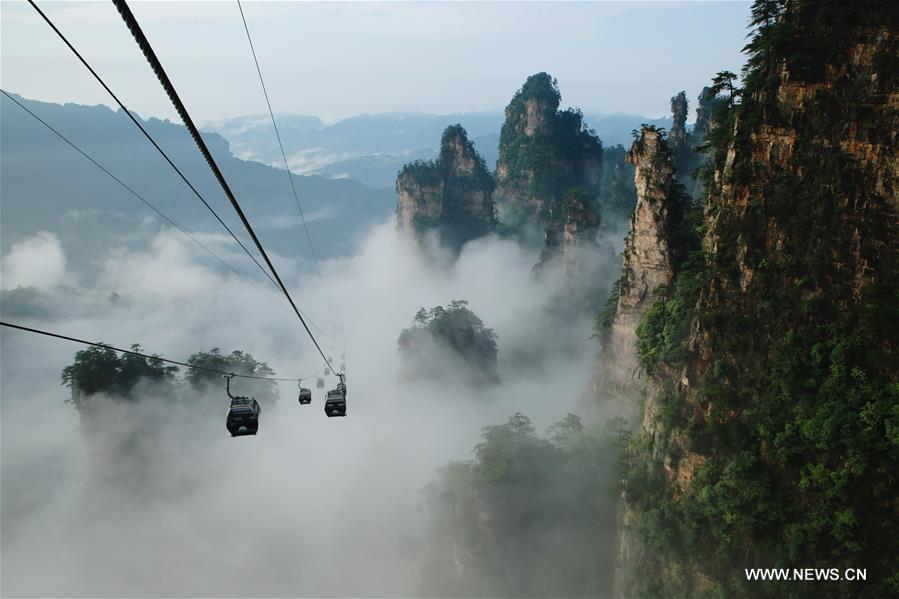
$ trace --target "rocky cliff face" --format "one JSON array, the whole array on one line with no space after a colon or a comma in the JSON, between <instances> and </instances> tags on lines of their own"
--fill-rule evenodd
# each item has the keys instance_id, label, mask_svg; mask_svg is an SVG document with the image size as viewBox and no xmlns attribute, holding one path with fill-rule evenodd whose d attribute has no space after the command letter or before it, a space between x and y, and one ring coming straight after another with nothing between
<instances>
[{"instance_id":1,"label":"rocky cliff face","mask_svg":"<svg viewBox=\"0 0 899 599\"><path fill-rule=\"evenodd\" d=\"M436 231L444 243L458 249L466 242L494 231L496 226L493 198L494 183L491 175L461 126L456 125L446 128L442 137L440 157L435 161L417 161L406 165L398 175L396 186L398 199L397 208L397 219L401 230L416 236L431 230Z\"/></svg>"},{"instance_id":2,"label":"rocky cliff face","mask_svg":"<svg viewBox=\"0 0 899 599\"><path fill-rule=\"evenodd\" d=\"M608 313L605 331L600 332L602 347L593 379L593 390L599 402L614 413L634 420L637 410L639 364L636 352L636 329L646 312L654 302L654 290L670 285L674 275L674 258L669 242L673 235L673 229L681 219L681 200L677 192L674 167L670 150L661 133L653 128L644 128L627 155L628 162L634 165L637 194L637 202L626 241L614 315Z\"/></svg>"},{"instance_id":3,"label":"rocky cliff face","mask_svg":"<svg viewBox=\"0 0 899 599\"><path fill-rule=\"evenodd\" d=\"M562 275L563 287L567 282L582 280L588 273L587 262L584 258L584 253L596 245L595 241L600 219L591 196L571 191L566 197L564 204L564 218L561 232L562 262Z\"/></svg>"},{"instance_id":4,"label":"rocky cliff face","mask_svg":"<svg viewBox=\"0 0 899 599\"><path fill-rule=\"evenodd\" d=\"M590 278L595 274L592 267L596 256L591 254L597 250L596 237L600 222L600 217L594 197L580 190L570 190L561 205L554 205L550 207L549 221L545 231L545 245L539 261L534 271L539 272L547 262L556 256L560 258L562 272L561 287L564 293L570 293L574 290L592 289Z\"/></svg>"},{"instance_id":5,"label":"rocky cliff face","mask_svg":"<svg viewBox=\"0 0 899 599\"><path fill-rule=\"evenodd\" d=\"M502 129L496 173L497 186L495 198L501 221L513 231L520 232L530 226L541 232L549 221L551 207L560 207L568 190L578 189L595 196L599 189L602 147L598 139L584 128L580 111L572 110L558 111L561 96L555 81L546 72L530 76L505 109L505 121Z\"/></svg>"},{"instance_id":6,"label":"rocky cliff face","mask_svg":"<svg viewBox=\"0 0 899 599\"><path fill-rule=\"evenodd\" d=\"M396 189L398 197L397 210L397 217L400 228L407 233L417 233L423 230L437 227L443 212L443 196L445 183L439 169L425 164L407 165L397 178Z\"/></svg>"},{"instance_id":7,"label":"rocky cliff face","mask_svg":"<svg viewBox=\"0 0 899 599\"><path fill-rule=\"evenodd\" d=\"M892 558L899 550L896 534L882 524L899 516L897 479L889 473L899 457L894 417L899 338L895 307L899 293L899 161L897 157L899 25L888 2L847 3L798 0L781 3L755 2L748 74L742 93L717 98L730 106L716 121L711 157L712 183L703 216L703 258L686 265L644 319L638 336L639 358L653 374L644 390L642 426L630 452L617 593L621 596L718 594L733 595L792 592L773 583L762 590L746 581L742 568L824 562L841 569L865 562L871 596L896 592ZM823 594L845 595L854 592L845 583L832 583Z\"/></svg>"},{"instance_id":8,"label":"rocky cliff face","mask_svg":"<svg viewBox=\"0 0 899 599\"><path fill-rule=\"evenodd\" d=\"M610 291L610 281L615 280L620 263L616 246L600 232L605 228L595 197L578 189L568 191L562 203L551 207L542 252L532 272L534 277L544 284L552 286L556 291L547 302L547 319L543 325L547 331L569 328L571 320L595 314L601 305L601 298L606 297Z\"/></svg>"}]
</instances>

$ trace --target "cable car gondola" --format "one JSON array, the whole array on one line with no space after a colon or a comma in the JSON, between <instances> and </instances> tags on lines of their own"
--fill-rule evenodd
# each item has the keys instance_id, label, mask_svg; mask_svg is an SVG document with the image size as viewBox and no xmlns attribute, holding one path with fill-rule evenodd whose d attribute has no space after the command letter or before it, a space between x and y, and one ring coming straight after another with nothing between
<instances>
[{"instance_id":1,"label":"cable car gondola","mask_svg":"<svg viewBox=\"0 0 899 599\"><path fill-rule=\"evenodd\" d=\"M325 403L325 412L328 417L333 417L337 416L346 417L346 386L341 375L341 380L335 389L328 391Z\"/></svg>"},{"instance_id":2,"label":"cable car gondola","mask_svg":"<svg viewBox=\"0 0 899 599\"><path fill-rule=\"evenodd\" d=\"M324 370L324 375L326 376L331 374L331 370L330 369L326 367Z\"/></svg>"},{"instance_id":3,"label":"cable car gondola","mask_svg":"<svg viewBox=\"0 0 899 599\"><path fill-rule=\"evenodd\" d=\"M323 378L319 377L318 376L316 383L316 387L319 389L323 389L325 386L325 382Z\"/></svg>"},{"instance_id":4,"label":"cable car gondola","mask_svg":"<svg viewBox=\"0 0 899 599\"><path fill-rule=\"evenodd\" d=\"M226 427L232 437L244 436L257 434L261 409L256 399L252 397L240 396L233 396L230 392L230 379L235 375L232 373L228 375L223 375L226 380L226 392L231 401L226 421Z\"/></svg>"},{"instance_id":5,"label":"cable car gondola","mask_svg":"<svg viewBox=\"0 0 899 599\"><path fill-rule=\"evenodd\" d=\"M299 385L299 390L298 401L300 405L307 405L311 403L312 399L312 393L310 389L302 387L302 383L300 380Z\"/></svg>"}]
</instances>

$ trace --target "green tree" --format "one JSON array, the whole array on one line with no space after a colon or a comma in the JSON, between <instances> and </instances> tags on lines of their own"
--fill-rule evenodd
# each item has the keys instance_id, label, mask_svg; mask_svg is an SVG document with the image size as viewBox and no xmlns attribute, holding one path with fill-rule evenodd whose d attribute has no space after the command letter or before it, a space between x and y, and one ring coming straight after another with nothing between
<instances>
[{"instance_id":1,"label":"green tree","mask_svg":"<svg viewBox=\"0 0 899 599\"><path fill-rule=\"evenodd\" d=\"M565 417L560 421L549 427L547 431L550 440L557 446L564 447L568 445L570 441L578 435L583 432L584 428L580 417L571 413L567 413Z\"/></svg>"},{"instance_id":2,"label":"green tree","mask_svg":"<svg viewBox=\"0 0 899 599\"><path fill-rule=\"evenodd\" d=\"M173 376L179 369L174 366L167 366L155 355L148 357L125 354L120 357L115 350L104 346L90 348L76 352L73 364L65 367L61 375L62 383L73 390L73 397L69 401L75 403L76 408L80 408L80 397L86 398L97 393L105 393L124 399L137 399L134 393L135 388L143 379L167 386L165 392L173 393ZM133 344L130 349L135 352L141 352L141 345Z\"/></svg>"},{"instance_id":3,"label":"green tree","mask_svg":"<svg viewBox=\"0 0 899 599\"><path fill-rule=\"evenodd\" d=\"M742 71L748 87L755 87L763 83L767 80L773 82L778 75L777 52L777 47L785 42L784 31L778 24L786 4L785 0L755 0L750 11L749 33L749 42L744 46L743 51L749 57Z\"/></svg>"},{"instance_id":4,"label":"green tree","mask_svg":"<svg viewBox=\"0 0 899 599\"><path fill-rule=\"evenodd\" d=\"M476 457L475 466L477 472L484 480L496 482L509 480L514 474L517 464L528 462L521 460L522 454L537 450L542 443L537 436L530 419L521 413L517 412L504 424L485 427L482 433L482 441L475 446L475 453Z\"/></svg>"},{"instance_id":5,"label":"green tree","mask_svg":"<svg viewBox=\"0 0 899 599\"><path fill-rule=\"evenodd\" d=\"M585 428L577 415L570 414L548 429L555 441L537 436L532 421L523 413L515 413L506 423L484 427L472 462L452 462L438 471L438 477L425 488L426 507L431 523L431 550L425 572L427 594L462 596L609 596L614 555L617 447L615 437L595 428Z\"/></svg>"},{"instance_id":6,"label":"green tree","mask_svg":"<svg viewBox=\"0 0 899 599\"><path fill-rule=\"evenodd\" d=\"M235 350L227 355L222 354L220 348L216 347L207 351L203 351L192 354L186 362L192 366L197 366L202 368L192 368L188 370L185 378L187 383L196 388L223 386L222 375L205 369L209 369L224 372L232 372L239 375L263 377L272 377L276 374L267 363L258 361L250 354L241 350ZM275 381L248 379L235 379L232 383L232 393L236 394L251 395L261 402L270 404L278 399L278 390Z\"/></svg>"},{"instance_id":7,"label":"green tree","mask_svg":"<svg viewBox=\"0 0 899 599\"><path fill-rule=\"evenodd\" d=\"M413 319L412 326L401 331L398 339L399 353L410 376L417 377L440 378L451 365L441 362L440 352L448 350L451 355L458 357L467 368L467 372L463 373L471 383L498 382L497 365L497 337L493 330L486 327L481 319L468 308L468 301L455 300L446 306L436 306L428 310L420 309Z\"/></svg>"},{"instance_id":8,"label":"green tree","mask_svg":"<svg viewBox=\"0 0 899 599\"><path fill-rule=\"evenodd\" d=\"M720 97L722 93L726 93L726 108L732 108L742 92L736 85L737 75L727 70L718 72L713 78L711 87L709 87L710 93L713 97Z\"/></svg>"},{"instance_id":9,"label":"green tree","mask_svg":"<svg viewBox=\"0 0 899 599\"><path fill-rule=\"evenodd\" d=\"M91 347L87 349L76 352L73 364L65 367L62 372L62 383L71 388L77 386L79 390L87 396L110 390L115 386L119 362L117 352L107 347Z\"/></svg>"}]
</instances>

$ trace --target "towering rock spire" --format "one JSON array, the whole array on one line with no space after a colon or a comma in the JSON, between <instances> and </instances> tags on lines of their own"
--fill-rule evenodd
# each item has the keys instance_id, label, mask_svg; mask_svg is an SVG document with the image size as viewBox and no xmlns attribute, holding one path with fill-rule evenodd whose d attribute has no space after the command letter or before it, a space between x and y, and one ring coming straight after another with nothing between
<instances>
[{"instance_id":1,"label":"towering rock spire","mask_svg":"<svg viewBox=\"0 0 899 599\"><path fill-rule=\"evenodd\" d=\"M495 196L498 210L504 225L517 232L532 227L541 232L550 219L550 211L553 206L560 207L567 192L576 188L595 196L599 189L602 148L600 141L595 135L584 128L581 113L573 109L558 111L561 97L556 81L544 72L529 77L523 86L514 96L505 111L505 121L502 128L496 174L497 188Z\"/></svg>"},{"instance_id":2,"label":"towering rock spire","mask_svg":"<svg viewBox=\"0 0 899 599\"><path fill-rule=\"evenodd\" d=\"M701 155L697 153L696 148L702 142L696 140L693 135L688 134L686 128L686 122L689 106L685 92L681 91L675 96L671 98L672 126L667 138L667 142L671 152L678 179L692 196L696 186L696 182L694 178L694 172L701 163L702 159Z\"/></svg>"},{"instance_id":3,"label":"towering rock spire","mask_svg":"<svg viewBox=\"0 0 899 599\"><path fill-rule=\"evenodd\" d=\"M572 190L566 196L563 206L564 213L561 238L562 254L562 276L563 286L575 284L583 281L584 277L588 275L587 256L584 255L597 245L595 241L600 219L593 197L578 190Z\"/></svg>"},{"instance_id":4,"label":"towering rock spire","mask_svg":"<svg viewBox=\"0 0 899 599\"><path fill-rule=\"evenodd\" d=\"M492 194L494 187L493 179L461 125L454 125L447 128L442 135L440 157L435 161L418 161L405 165L398 176L396 186L398 197L397 218L400 229L415 236L434 229L446 244L457 249L466 242L494 231L496 224Z\"/></svg>"},{"instance_id":5,"label":"towering rock spire","mask_svg":"<svg viewBox=\"0 0 899 599\"><path fill-rule=\"evenodd\" d=\"M696 145L702 145L711 129L712 123L712 119L716 110L721 106L722 100L717 97L707 85L702 90L698 98L698 104L696 112L696 122L692 133L693 143Z\"/></svg>"},{"instance_id":6,"label":"towering rock spire","mask_svg":"<svg viewBox=\"0 0 899 599\"><path fill-rule=\"evenodd\" d=\"M640 304L656 287L670 283L673 271L669 240L677 209L672 199L675 182L675 171L670 150L665 140L657 130L645 127L627 155L627 161L635 166L635 183L637 190L637 203L631 225L631 233L626 240L623 267L622 291L627 287L628 292L622 294L619 305L627 305L632 300L634 306Z\"/></svg>"},{"instance_id":7,"label":"towering rock spire","mask_svg":"<svg viewBox=\"0 0 899 599\"><path fill-rule=\"evenodd\" d=\"M668 143L674 153L676 153L676 146L687 141L686 122L688 111L688 103L685 92L681 91L676 96L672 97L670 103L672 115L672 126L668 136Z\"/></svg>"},{"instance_id":8,"label":"towering rock spire","mask_svg":"<svg viewBox=\"0 0 899 599\"><path fill-rule=\"evenodd\" d=\"M682 208L677 192L674 167L670 150L661 133L652 127L644 127L627 155L627 160L635 166L635 180L637 192L637 202L623 254L623 261L614 316L601 333L602 349L594 376L593 389L601 403L611 405L620 414L634 417L638 408L636 330L642 318L654 301L654 290L671 284L674 274L674 257L670 245L673 227L680 219Z\"/></svg>"}]
</instances>

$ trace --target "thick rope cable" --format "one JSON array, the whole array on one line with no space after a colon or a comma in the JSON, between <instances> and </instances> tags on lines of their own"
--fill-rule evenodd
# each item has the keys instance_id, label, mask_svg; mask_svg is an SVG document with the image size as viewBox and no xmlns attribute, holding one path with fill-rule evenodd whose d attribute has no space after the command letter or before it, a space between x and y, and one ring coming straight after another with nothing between
<instances>
[{"instance_id":1,"label":"thick rope cable","mask_svg":"<svg viewBox=\"0 0 899 599\"><path fill-rule=\"evenodd\" d=\"M176 221L164 213L138 193L51 125L20 102L12 95L4 90L0 89L3 94L80 154L140 201L150 208L162 219L172 225L207 253L234 273L244 281L266 297L270 301L274 301L275 298L258 286L251 280L197 239L188 231ZM304 313L307 320L315 328L324 334L327 333Z\"/></svg>"},{"instance_id":2,"label":"thick rope cable","mask_svg":"<svg viewBox=\"0 0 899 599\"><path fill-rule=\"evenodd\" d=\"M256 52L240 0L237 1L238 6L258 75L270 115L273 127L284 163L290 185L309 246L324 296L328 305L332 320L336 324L337 320L333 306L327 290L317 256L304 215L282 141L273 111Z\"/></svg>"},{"instance_id":3,"label":"thick rope cable","mask_svg":"<svg viewBox=\"0 0 899 599\"><path fill-rule=\"evenodd\" d=\"M69 48L119 106L175 171L207 209L225 229L272 283L277 286L271 276L227 225L177 166L138 120L83 57L49 18L37 5L33 0L28 0L29 3Z\"/></svg>"},{"instance_id":4,"label":"thick rope cable","mask_svg":"<svg viewBox=\"0 0 899 599\"><path fill-rule=\"evenodd\" d=\"M177 229L212 257L259 291L265 293L257 286L234 267L211 250L176 221L167 215L133 189L55 128L20 102L12 95L4 90L0 89L3 94L41 124L99 169L132 195L152 210L163 220Z\"/></svg>"},{"instance_id":5,"label":"thick rope cable","mask_svg":"<svg viewBox=\"0 0 899 599\"><path fill-rule=\"evenodd\" d=\"M332 372L336 372L306 322L274 266L224 177L164 69L128 5L124 0L112 0L122 18L166 92L169 98L194 140L196 144L229 200L283 293L293 309L297 317L327 366Z\"/></svg>"},{"instance_id":6,"label":"thick rope cable","mask_svg":"<svg viewBox=\"0 0 899 599\"><path fill-rule=\"evenodd\" d=\"M73 337L16 324L0 320L0 326L8 327L14 329L35 334L101 348L108 349L128 355L132 355L197 370L205 371L222 375L248 379L274 381L299 382L313 377L314 375L306 376L299 378L281 378L239 374L216 369L163 358L157 355L150 355L135 351L116 347L107 344L89 341Z\"/></svg>"}]
</instances>

